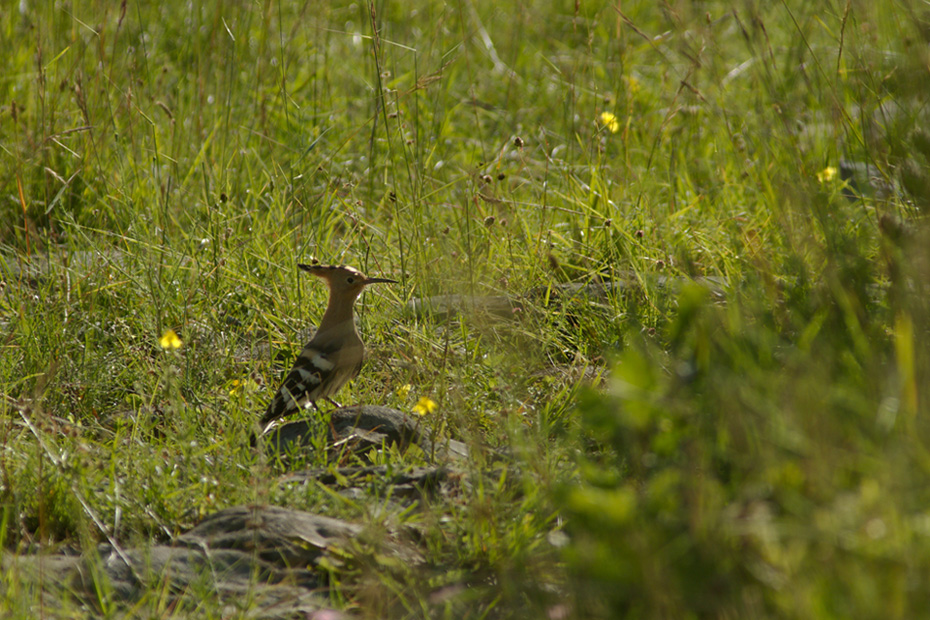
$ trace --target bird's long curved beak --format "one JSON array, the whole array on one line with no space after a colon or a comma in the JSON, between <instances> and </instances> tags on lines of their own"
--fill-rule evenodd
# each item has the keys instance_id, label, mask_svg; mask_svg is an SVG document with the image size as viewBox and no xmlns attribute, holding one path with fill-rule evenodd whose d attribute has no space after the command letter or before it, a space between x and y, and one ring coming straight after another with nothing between
<instances>
[{"instance_id":1,"label":"bird's long curved beak","mask_svg":"<svg viewBox=\"0 0 930 620\"><path fill-rule=\"evenodd\" d=\"M397 281L391 279L385 278L366 278L365 284L380 283L397 283Z\"/></svg>"}]
</instances>

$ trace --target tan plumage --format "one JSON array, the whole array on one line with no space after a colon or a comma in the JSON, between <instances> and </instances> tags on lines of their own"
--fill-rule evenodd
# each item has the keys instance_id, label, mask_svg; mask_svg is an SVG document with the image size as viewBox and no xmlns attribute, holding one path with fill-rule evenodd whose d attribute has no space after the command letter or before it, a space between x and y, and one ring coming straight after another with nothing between
<instances>
[{"instance_id":1,"label":"tan plumage","mask_svg":"<svg viewBox=\"0 0 930 620\"><path fill-rule=\"evenodd\" d=\"M366 286L375 283L395 283L394 279L370 278L352 267L327 265L308 265L298 264L300 268L326 281L330 290L329 302L315 334L305 346L268 407L260 422L263 427L274 420L294 412L310 404L316 407L315 401L325 399L339 406L332 398L341 387L360 372L364 355L364 346L355 325L353 308L356 300Z\"/></svg>"}]
</instances>

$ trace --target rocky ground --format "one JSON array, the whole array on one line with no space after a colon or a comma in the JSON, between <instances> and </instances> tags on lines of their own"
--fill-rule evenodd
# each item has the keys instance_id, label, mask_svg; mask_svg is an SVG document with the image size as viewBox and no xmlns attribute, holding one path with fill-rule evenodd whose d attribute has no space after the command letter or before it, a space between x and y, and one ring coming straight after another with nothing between
<instances>
[{"instance_id":1,"label":"rocky ground","mask_svg":"<svg viewBox=\"0 0 930 620\"><path fill-rule=\"evenodd\" d=\"M196 607L196 598L206 592L222 601L227 612L253 618L343 617L329 607L325 569L341 551L367 535L362 525L318 514L269 505L231 507L208 516L194 528L176 537L170 544L136 548L122 548L109 544L100 545L93 556L66 553L7 556L2 563L5 571L13 568L30 587L39 587L49 610L65 605L99 608L101 600L129 606L154 589L162 592L168 604ZM391 481L393 501L412 502L430 494L449 492L454 484L456 462L467 456L467 448L459 442L434 438L422 429L417 418L386 407L358 406L334 410L325 445L335 453L366 452L373 447L394 447L405 450L416 444L430 464L398 472L376 465L284 472L281 485L316 483L330 486L334 492L351 496L360 496L373 476ZM298 451L312 449L311 437L319 431L312 420L297 420L271 429L258 442L284 465ZM423 561L414 541L385 533L369 541L377 546L378 555L414 565Z\"/></svg>"}]
</instances>

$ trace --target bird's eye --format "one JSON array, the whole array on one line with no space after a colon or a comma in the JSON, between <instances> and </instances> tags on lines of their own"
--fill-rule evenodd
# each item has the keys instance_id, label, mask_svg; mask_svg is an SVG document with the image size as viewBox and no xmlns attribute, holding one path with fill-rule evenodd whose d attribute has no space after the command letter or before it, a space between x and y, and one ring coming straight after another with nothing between
<instances>
[{"instance_id":1,"label":"bird's eye","mask_svg":"<svg viewBox=\"0 0 930 620\"><path fill-rule=\"evenodd\" d=\"M350 276L349 276L346 281L350 284L353 284L355 280L354 277Z\"/></svg>"}]
</instances>

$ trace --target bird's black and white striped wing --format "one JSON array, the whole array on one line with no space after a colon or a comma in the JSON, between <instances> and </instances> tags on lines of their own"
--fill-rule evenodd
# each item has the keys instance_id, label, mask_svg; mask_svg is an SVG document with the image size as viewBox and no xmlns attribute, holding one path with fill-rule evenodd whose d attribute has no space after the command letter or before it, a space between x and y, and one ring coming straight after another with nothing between
<instances>
[{"instance_id":1,"label":"bird's black and white striped wing","mask_svg":"<svg viewBox=\"0 0 930 620\"><path fill-rule=\"evenodd\" d=\"M296 361L294 366L285 378L274 397L261 421L262 425L300 409L318 399L324 385L335 364L330 354L306 346Z\"/></svg>"},{"instance_id":2,"label":"bird's black and white striped wing","mask_svg":"<svg viewBox=\"0 0 930 620\"><path fill-rule=\"evenodd\" d=\"M304 348L272 400L261 421L262 427L273 420L290 414L320 399L328 398L358 373L361 367L361 359L355 362L353 352L345 348L321 349L311 343Z\"/></svg>"}]
</instances>

